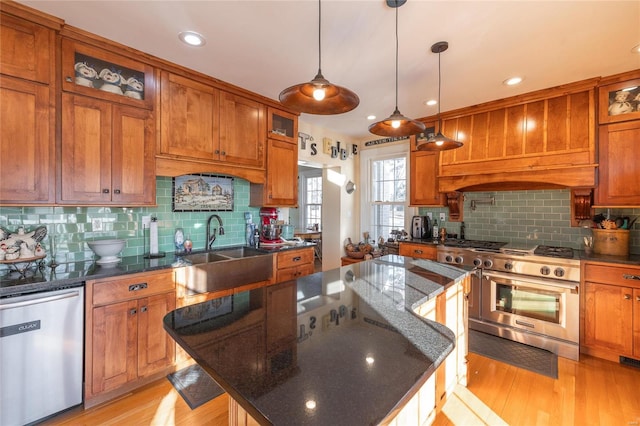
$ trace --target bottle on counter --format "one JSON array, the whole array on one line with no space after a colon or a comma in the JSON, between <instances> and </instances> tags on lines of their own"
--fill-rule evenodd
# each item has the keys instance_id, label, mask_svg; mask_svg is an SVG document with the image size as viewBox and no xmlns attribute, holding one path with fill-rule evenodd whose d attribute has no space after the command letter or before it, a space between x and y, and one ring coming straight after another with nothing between
<instances>
[{"instance_id":1,"label":"bottle on counter","mask_svg":"<svg viewBox=\"0 0 640 426\"><path fill-rule=\"evenodd\" d=\"M254 239L253 243L255 248L259 248L260 242L260 233L258 229L255 229L254 235Z\"/></svg>"},{"instance_id":2,"label":"bottle on counter","mask_svg":"<svg viewBox=\"0 0 640 426\"><path fill-rule=\"evenodd\" d=\"M437 221L437 219L434 219L433 225L432 236L433 239L438 239L439 237L439 229Z\"/></svg>"},{"instance_id":3,"label":"bottle on counter","mask_svg":"<svg viewBox=\"0 0 640 426\"><path fill-rule=\"evenodd\" d=\"M193 246L192 240L191 240L189 236L183 241L184 251L187 253L191 253Z\"/></svg>"}]
</instances>

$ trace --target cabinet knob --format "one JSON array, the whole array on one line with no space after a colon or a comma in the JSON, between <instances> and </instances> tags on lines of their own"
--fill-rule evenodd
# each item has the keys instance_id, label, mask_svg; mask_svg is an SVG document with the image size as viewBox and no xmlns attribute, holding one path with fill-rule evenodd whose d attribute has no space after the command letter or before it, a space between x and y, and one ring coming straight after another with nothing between
<instances>
[{"instance_id":1,"label":"cabinet knob","mask_svg":"<svg viewBox=\"0 0 640 426\"><path fill-rule=\"evenodd\" d=\"M118 189L115 189L114 192L114 194L119 194L122 192Z\"/></svg>"},{"instance_id":2,"label":"cabinet knob","mask_svg":"<svg viewBox=\"0 0 640 426\"><path fill-rule=\"evenodd\" d=\"M137 312L138 311L134 308L130 310L130 315L135 315Z\"/></svg>"},{"instance_id":3,"label":"cabinet knob","mask_svg":"<svg viewBox=\"0 0 640 426\"><path fill-rule=\"evenodd\" d=\"M215 153L216 154L220 154L220 150L217 150L216 148Z\"/></svg>"},{"instance_id":4,"label":"cabinet knob","mask_svg":"<svg viewBox=\"0 0 640 426\"><path fill-rule=\"evenodd\" d=\"M640 296L636 296L636 301L639 302L640 302Z\"/></svg>"},{"instance_id":5,"label":"cabinet knob","mask_svg":"<svg viewBox=\"0 0 640 426\"><path fill-rule=\"evenodd\" d=\"M225 151L221 151L221 155L224 156L226 156L226 152Z\"/></svg>"},{"instance_id":6,"label":"cabinet knob","mask_svg":"<svg viewBox=\"0 0 640 426\"><path fill-rule=\"evenodd\" d=\"M65 78L66 82L70 82L69 83L73 82L73 78L69 76L66 76Z\"/></svg>"},{"instance_id":7,"label":"cabinet knob","mask_svg":"<svg viewBox=\"0 0 640 426\"><path fill-rule=\"evenodd\" d=\"M140 308L141 312L143 313L147 311L149 309L145 306L144 306Z\"/></svg>"},{"instance_id":8,"label":"cabinet knob","mask_svg":"<svg viewBox=\"0 0 640 426\"><path fill-rule=\"evenodd\" d=\"M629 294L625 294L624 296L624 300L631 300L632 296Z\"/></svg>"},{"instance_id":9,"label":"cabinet knob","mask_svg":"<svg viewBox=\"0 0 640 426\"><path fill-rule=\"evenodd\" d=\"M107 194L111 191L107 188L105 188L101 191L105 194Z\"/></svg>"}]
</instances>

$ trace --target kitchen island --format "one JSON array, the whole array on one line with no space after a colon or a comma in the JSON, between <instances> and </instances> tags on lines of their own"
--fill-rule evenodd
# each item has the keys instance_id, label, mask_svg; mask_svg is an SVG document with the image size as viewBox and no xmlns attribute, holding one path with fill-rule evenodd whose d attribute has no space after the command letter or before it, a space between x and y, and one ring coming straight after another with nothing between
<instances>
[{"instance_id":1,"label":"kitchen island","mask_svg":"<svg viewBox=\"0 0 640 426\"><path fill-rule=\"evenodd\" d=\"M468 271L430 261L397 256L379 258L178 309L164 317L164 328L230 396L229 424L244 424L252 419L261 424L315 424L319 425L420 424L429 423L456 383L466 383L466 329L464 295L468 280Z\"/></svg>"}]
</instances>

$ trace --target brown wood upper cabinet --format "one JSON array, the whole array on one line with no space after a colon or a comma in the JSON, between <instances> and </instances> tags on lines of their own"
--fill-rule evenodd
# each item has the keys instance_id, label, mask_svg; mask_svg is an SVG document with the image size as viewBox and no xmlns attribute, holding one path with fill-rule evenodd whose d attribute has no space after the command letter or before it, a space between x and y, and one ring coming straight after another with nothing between
<instances>
[{"instance_id":1,"label":"brown wood upper cabinet","mask_svg":"<svg viewBox=\"0 0 640 426\"><path fill-rule=\"evenodd\" d=\"M410 187L410 206L445 206L445 199L444 195L438 191L438 172L440 153L436 152L420 151L416 151L416 136L411 136L410 141L411 148L409 177Z\"/></svg>"},{"instance_id":2,"label":"brown wood upper cabinet","mask_svg":"<svg viewBox=\"0 0 640 426\"><path fill-rule=\"evenodd\" d=\"M287 206L297 206L298 196L298 168L297 164L298 156L298 148L296 144L285 142L279 140L269 139L267 142L267 156L266 179L265 184L251 184L250 193L250 206L278 207Z\"/></svg>"},{"instance_id":3,"label":"brown wood upper cabinet","mask_svg":"<svg viewBox=\"0 0 640 426\"><path fill-rule=\"evenodd\" d=\"M4 4L0 22L0 69L3 74L45 84L50 84L55 75L53 71L54 61L54 47L55 34L53 30L37 23L13 16L3 11L5 7L12 8Z\"/></svg>"},{"instance_id":4,"label":"brown wood upper cabinet","mask_svg":"<svg viewBox=\"0 0 640 426\"><path fill-rule=\"evenodd\" d=\"M290 143L297 144L298 124L297 116L293 114L273 108L269 107L267 113L267 120L268 138Z\"/></svg>"},{"instance_id":5,"label":"brown wood upper cabinet","mask_svg":"<svg viewBox=\"0 0 640 426\"><path fill-rule=\"evenodd\" d=\"M599 181L595 193L595 206L610 207L640 207L640 166L638 148L640 144L640 111L633 110L633 102L627 102L640 93L640 70L608 77L599 88L599 112L598 171ZM621 91L626 100L617 99Z\"/></svg>"},{"instance_id":6,"label":"brown wood upper cabinet","mask_svg":"<svg viewBox=\"0 0 640 426\"><path fill-rule=\"evenodd\" d=\"M506 190L505 182L511 183L515 189L551 188L561 186L595 186L595 79L559 87L450 112L443 115L443 134L465 143L461 148L442 152L439 185L439 192L449 192L481 185L499 185Z\"/></svg>"},{"instance_id":7,"label":"brown wood upper cabinet","mask_svg":"<svg viewBox=\"0 0 640 426\"><path fill-rule=\"evenodd\" d=\"M151 111L78 95L63 93L62 101L61 189L58 202L66 204L95 205L115 204L122 205L155 205L155 176L154 169L155 125Z\"/></svg>"},{"instance_id":8,"label":"brown wood upper cabinet","mask_svg":"<svg viewBox=\"0 0 640 426\"><path fill-rule=\"evenodd\" d=\"M69 92L73 92L96 98L147 109L153 109L156 83L153 67L144 63L135 61L126 57L67 38L62 39L62 90Z\"/></svg>"},{"instance_id":9,"label":"brown wood upper cabinet","mask_svg":"<svg viewBox=\"0 0 640 426\"><path fill-rule=\"evenodd\" d=\"M263 169L265 159L264 150L266 131L265 107L259 102L223 91L199 81L163 71L161 75L161 123L160 154L196 161L222 162L239 166Z\"/></svg>"},{"instance_id":10,"label":"brown wood upper cabinet","mask_svg":"<svg viewBox=\"0 0 640 426\"><path fill-rule=\"evenodd\" d=\"M52 204L55 198L54 191L55 173L54 158L55 152L53 94L51 88L41 84L9 77L0 76L0 164L0 204L7 205Z\"/></svg>"},{"instance_id":11,"label":"brown wood upper cabinet","mask_svg":"<svg viewBox=\"0 0 640 426\"><path fill-rule=\"evenodd\" d=\"M11 2L0 2L0 151L0 204L17 206L51 204L55 202L55 68L55 30L60 28L61 22L34 15L32 21L22 17L25 13L19 4Z\"/></svg>"}]
</instances>

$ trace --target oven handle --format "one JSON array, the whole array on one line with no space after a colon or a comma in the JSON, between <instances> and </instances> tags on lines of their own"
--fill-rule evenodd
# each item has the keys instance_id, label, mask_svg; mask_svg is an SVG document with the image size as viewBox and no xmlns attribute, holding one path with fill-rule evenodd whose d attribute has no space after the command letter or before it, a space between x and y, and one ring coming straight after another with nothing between
<instances>
[{"instance_id":1,"label":"oven handle","mask_svg":"<svg viewBox=\"0 0 640 426\"><path fill-rule=\"evenodd\" d=\"M489 278L497 278L510 281L518 281L527 284L531 284L550 287L553 287L565 290L569 290L573 293L578 293L579 286L578 283L572 282L564 282L552 280L544 280L533 277L525 276L527 277L509 275L497 272L491 272L483 271L482 276Z\"/></svg>"}]
</instances>

